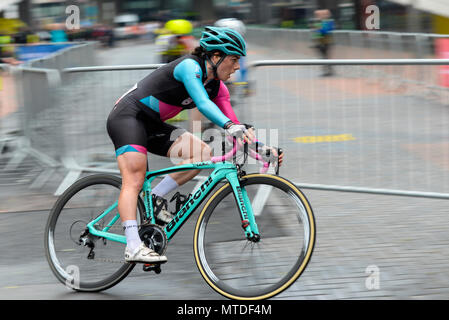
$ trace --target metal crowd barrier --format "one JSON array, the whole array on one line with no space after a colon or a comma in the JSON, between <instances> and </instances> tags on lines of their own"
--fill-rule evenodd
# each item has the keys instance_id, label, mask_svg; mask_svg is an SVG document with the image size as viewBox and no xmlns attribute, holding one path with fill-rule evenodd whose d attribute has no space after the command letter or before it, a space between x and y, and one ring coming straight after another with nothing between
<instances>
[{"instance_id":1,"label":"metal crowd barrier","mask_svg":"<svg viewBox=\"0 0 449 320\"><path fill-rule=\"evenodd\" d=\"M408 33L373 31L335 30L333 34L333 40L329 52L329 58L334 60L343 59L430 59L437 57L436 46L437 39L449 38L449 36L440 34ZM309 29L299 29L259 28L249 27L247 37L251 42L271 50L271 54L274 58L278 52L283 53L284 57L286 52L294 59L311 59L318 58L321 54L314 48L315 44L313 40L313 31ZM371 79L386 78L386 82L393 82L400 87L411 81L421 83L419 75L411 79L409 76L403 79L394 74L389 73L390 69L379 65L371 65L360 68L354 68L347 70L347 74L356 77L363 76ZM440 91L438 87L425 84L431 96ZM435 70L428 70L432 75Z\"/></svg>"},{"instance_id":2,"label":"metal crowd barrier","mask_svg":"<svg viewBox=\"0 0 449 320\"><path fill-rule=\"evenodd\" d=\"M118 173L114 150L106 129L106 120L116 101L120 96L151 71L158 68L162 64L154 64L150 65L142 65L68 68L62 70L62 86L56 91L59 98L58 106L66 116L63 122L63 132L64 146L61 150L61 160L68 173L54 194L59 195L79 177L82 172Z\"/></svg>"},{"instance_id":3,"label":"metal crowd barrier","mask_svg":"<svg viewBox=\"0 0 449 320\"><path fill-rule=\"evenodd\" d=\"M449 91L437 83L438 68L449 64L449 60L423 59L353 60L309 60L256 61L250 65L250 76L253 81L255 93L247 99L246 103L237 107L237 112L241 121L251 123L265 132L258 132L258 136L264 136L267 143L284 147L287 160L280 172L304 188L447 199L449 195L449 178L446 173L449 168L449 118L446 108L449 102ZM48 164L54 159L69 171L55 193L61 194L83 171L118 173L114 151L106 130L106 119L116 100L134 84L160 65L138 65L132 66L69 68L62 69L60 85L52 87L48 77L56 71L23 69L23 75L28 79L23 83L47 83L44 87L30 93L28 105L36 98L37 105L26 110L29 134L32 148L49 157ZM386 83L384 76L364 77L359 68L384 67L390 74L411 80L399 86L393 80ZM51 106L40 109L38 95L45 96L42 92L50 92ZM336 75L332 77L321 77L321 67L331 65ZM439 88L438 97L428 94L428 86ZM42 141L49 142L47 150Z\"/></svg>"},{"instance_id":4,"label":"metal crowd barrier","mask_svg":"<svg viewBox=\"0 0 449 320\"><path fill-rule=\"evenodd\" d=\"M336 30L333 33L333 40L332 59L366 59L389 58L414 58L418 59L425 58L433 58L435 55L435 39L448 38L448 35L419 33L407 33L376 31ZM248 27L246 36L250 42L256 44L269 48L281 51L286 51L294 53L304 54L312 57L317 55L313 47L312 29L288 29Z\"/></svg>"},{"instance_id":5,"label":"metal crowd barrier","mask_svg":"<svg viewBox=\"0 0 449 320\"><path fill-rule=\"evenodd\" d=\"M2 170L14 170L19 167L27 156L33 157L46 169L38 178L39 182L31 184L36 187L42 184L44 175L47 179L61 163L61 150L63 150L64 134L62 130L64 118L63 111L59 106L60 101L65 98L58 95L57 89L61 87L60 70L67 67L88 65L94 63L94 43L85 43L83 44L76 44L68 48L61 50L42 59L31 60L18 66L3 65L2 70L7 70L8 80L8 87L0 93L8 98L8 102L6 106L3 98L0 107L0 143L1 151L8 144L14 150L7 163Z\"/></svg>"},{"instance_id":6,"label":"metal crowd barrier","mask_svg":"<svg viewBox=\"0 0 449 320\"><path fill-rule=\"evenodd\" d=\"M449 103L449 88L439 86L438 79L440 70L431 68L449 66L449 60L426 59L334 60L307 60L257 61L251 64L250 74L255 83L256 94L250 98L244 110L254 118L256 127L278 129L278 142L289 153L283 171L302 188L433 198L449 198L449 116L447 107ZM410 81L398 87L394 82L386 82L385 77L365 78L362 72L355 72L361 76L348 76L350 68L379 67L390 68L389 72L403 78L418 76L420 81ZM332 66L334 73L332 77L323 76L322 66ZM438 98L428 94L428 87L439 88ZM435 72L430 75L429 68Z\"/></svg>"},{"instance_id":7,"label":"metal crowd barrier","mask_svg":"<svg viewBox=\"0 0 449 320\"><path fill-rule=\"evenodd\" d=\"M449 65L449 60L421 59L343 60L281 60L256 61L250 65L251 78L255 79L255 95L251 96L245 105L239 106L237 111L241 119L265 130L261 135L265 135L266 142L283 146L287 151L289 160L281 170L302 188L434 198L449 198L449 178L444 176L445 162L449 163L449 153L439 150L449 138L449 118L444 107L449 101L448 88L439 87L442 95L436 100L427 95L427 87L411 82L404 87L399 87L391 83L385 86L383 77L376 80L344 76L350 68L375 67L389 67L392 74L406 75L411 73L421 75L421 82L438 88L435 78L423 79L426 70L432 66ZM64 137L63 161L69 173L57 190L59 194L84 171L117 173L114 154L105 126L108 114L117 98L150 71L160 65L71 68L63 70L63 84L58 95L65 98L59 105L66 116L63 127ZM335 70L336 77L320 77L321 67L331 65ZM271 130L277 130L274 135L278 141L271 141Z\"/></svg>"},{"instance_id":8,"label":"metal crowd barrier","mask_svg":"<svg viewBox=\"0 0 449 320\"><path fill-rule=\"evenodd\" d=\"M9 139L10 131L13 131L15 126L11 123L15 120L11 120L10 114L14 112L17 108L14 91L15 89L14 78L13 78L10 66L7 64L0 64L0 155L6 144Z\"/></svg>"},{"instance_id":9,"label":"metal crowd barrier","mask_svg":"<svg viewBox=\"0 0 449 320\"><path fill-rule=\"evenodd\" d=\"M40 188L53 174L60 165L58 151L58 149L62 149L61 138L64 134L59 130L62 117L56 105L52 104L52 89L59 85L59 72L55 70L22 67L16 70L14 76L16 83L21 84L17 86L17 97L16 101L19 105L13 114L17 122L16 131L8 139L7 144L13 148L13 152L8 161L2 170L6 172L14 171L19 168L27 157L30 156L36 160L44 169L30 185L31 188ZM10 117L7 121L11 121Z\"/></svg>"},{"instance_id":10,"label":"metal crowd barrier","mask_svg":"<svg viewBox=\"0 0 449 320\"><path fill-rule=\"evenodd\" d=\"M83 43L76 43L72 46L67 48L62 49L46 57L41 59L37 59L30 61L29 66L35 68L39 68L56 69L60 71L64 69L64 68L79 67L95 65L95 55L94 51L97 44L96 42L87 42Z\"/></svg>"}]
</instances>

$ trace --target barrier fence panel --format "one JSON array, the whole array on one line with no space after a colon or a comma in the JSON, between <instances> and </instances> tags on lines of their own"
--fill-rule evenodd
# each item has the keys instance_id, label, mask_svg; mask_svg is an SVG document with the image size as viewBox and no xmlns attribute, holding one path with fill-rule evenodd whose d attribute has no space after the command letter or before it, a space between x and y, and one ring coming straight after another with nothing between
<instances>
[{"instance_id":1,"label":"barrier fence panel","mask_svg":"<svg viewBox=\"0 0 449 320\"><path fill-rule=\"evenodd\" d=\"M430 58L436 57L435 46L436 39L441 39L448 38L448 36L439 34L406 33L375 31L336 30L332 33L333 38L330 56L331 59L377 59L381 58L396 59L402 59L411 58L415 59ZM247 27L246 39L250 42L268 48L276 49L272 53L287 51L293 55L300 54L311 58L318 57L317 51L313 48L315 44L313 40L313 31L309 29L287 29Z\"/></svg>"},{"instance_id":2,"label":"barrier fence panel","mask_svg":"<svg viewBox=\"0 0 449 320\"><path fill-rule=\"evenodd\" d=\"M21 165L22 161L29 155L36 159L45 167L58 167L62 149L64 148L62 126L64 117L58 103L65 98L59 96L57 90L60 86L60 75L59 71L63 68L87 65L94 63L94 49L95 43L70 43L70 47L54 52L58 45L45 45L38 48L27 47L26 53L29 60L17 66L2 65L0 100L0 141L9 140L14 152L4 170L11 170ZM39 59L30 59L37 56L44 56Z\"/></svg>"},{"instance_id":3,"label":"barrier fence panel","mask_svg":"<svg viewBox=\"0 0 449 320\"><path fill-rule=\"evenodd\" d=\"M58 105L64 114L64 118L62 128L63 132L64 146L61 152L64 164L70 171L65 181L61 184L56 193L60 193L76 179L82 171L109 172L117 172L117 167L113 145L107 133L106 126L106 120L116 101L136 83L161 65L147 65L143 66L92 67L63 69L62 86L57 89Z\"/></svg>"},{"instance_id":4,"label":"barrier fence panel","mask_svg":"<svg viewBox=\"0 0 449 320\"><path fill-rule=\"evenodd\" d=\"M71 43L66 43L72 46L59 50L42 58L32 60L28 64L30 67L56 69L60 71L65 68L79 67L95 65L95 55L94 51L96 44L95 42L77 43L75 42Z\"/></svg>"},{"instance_id":5,"label":"barrier fence panel","mask_svg":"<svg viewBox=\"0 0 449 320\"><path fill-rule=\"evenodd\" d=\"M257 61L251 65L250 76L254 83L255 94L249 97L245 104L239 104L236 111L241 121L255 125L262 142L283 147L286 152L286 161L280 173L303 187L350 191L449 198L449 119L447 107L449 103L448 89L440 86L438 80L439 67L449 64L449 60L412 59L390 60L346 60L299 60ZM26 129L34 147L45 155L61 158L70 172L58 189L60 193L77 178L82 171L117 172L113 146L106 132L106 119L116 100L137 82L160 65L70 68L63 70L60 87L52 87L51 72L43 69L23 70L28 80L23 83L30 91L51 92L48 97L27 102ZM42 132L54 145L45 145L39 138ZM335 76L321 77L330 65ZM369 68L376 68L377 72L366 73ZM35 83L40 83L41 88L31 88Z\"/></svg>"},{"instance_id":6,"label":"barrier fence panel","mask_svg":"<svg viewBox=\"0 0 449 320\"><path fill-rule=\"evenodd\" d=\"M16 91L15 80L12 74L11 69L8 64L0 64L0 154L2 154L7 142L9 138L10 133L18 127L17 123L18 119L14 118L14 114L18 112L18 105L16 97Z\"/></svg>"},{"instance_id":7,"label":"barrier fence panel","mask_svg":"<svg viewBox=\"0 0 449 320\"><path fill-rule=\"evenodd\" d=\"M8 125L8 121L7 117L13 113L17 111L18 107L15 91L16 91L13 75L11 74L9 65L5 64L0 64L0 139L4 139L9 130Z\"/></svg>"},{"instance_id":8,"label":"barrier fence panel","mask_svg":"<svg viewBox=\"0 0 449 320\"><path fill-rule=\"evenodd\" d=\"M18 89L19 102L22 106L23 114L21 117L21 130L19 142L18 152L24 155L31 154L38 160L45 165L52 166L57 166L59 155L59 150L63 147L62 140L63 134L61 130L61 124L64 116L56 103L55 89L60 86L60 80L59 71L48 69L21 67L16 70L19 84ZM20 164L20 161L16 161L15 165Z\"/></svg>"},{"instance_id":9,"label":"barrier fence panel","mask_svg":"<svg viewBox=\"0 0 449 320\"><path fill-rule=\"evenodd\" d=\"M266 143L283 146L286 152L286 161L280 173L304 187L349 191L449 198L449 89L438 86L438 67L449 64L449 60L326 60L256 61L249 72L255 84L256 94L251 97L244 111L257 128L278 129L277 141ZM367 67L384 69L375 77L364 77L364 71ZM331 66L335 74L331 77L322 77L325 66Z\"/></svg>"}]
</instances>

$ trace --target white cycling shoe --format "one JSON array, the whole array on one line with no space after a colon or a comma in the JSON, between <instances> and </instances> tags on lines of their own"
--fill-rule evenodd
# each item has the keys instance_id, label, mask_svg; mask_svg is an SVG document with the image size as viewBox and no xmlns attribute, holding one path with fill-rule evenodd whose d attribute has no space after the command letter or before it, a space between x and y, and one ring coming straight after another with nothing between
<instances>
[{"instance_id":1,"label":"white cycling shoe","mask_svg":"<svg viewBox=\"0 0 449 320\"><path fill-rule=\"evenodd\" d=\"M159 255L158 253L151 249L145 246L146 245L142 242L138 248L133 252L127 248L125 250L125 261L127 262L140 263L163 263L167 262L167 258L168 257Z\"/></svg>"}]
</instances>

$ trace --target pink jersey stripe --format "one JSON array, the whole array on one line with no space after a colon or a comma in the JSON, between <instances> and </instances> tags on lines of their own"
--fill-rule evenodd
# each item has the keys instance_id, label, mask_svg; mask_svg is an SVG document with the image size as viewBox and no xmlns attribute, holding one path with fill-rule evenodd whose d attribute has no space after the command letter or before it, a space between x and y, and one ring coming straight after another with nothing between
<instances>
[{"instance_id":1,"label":"pink jersey stripe","mask_svg":"<svg viewBox=\"0 0 449 320\"><path fill-rule=\"evenodd\" d=\"M142 153L147 154L147 149L145 147L138 145L132 144L129 146L131 146L137 150L138 152Z\"/></svg>"}]
</instances>

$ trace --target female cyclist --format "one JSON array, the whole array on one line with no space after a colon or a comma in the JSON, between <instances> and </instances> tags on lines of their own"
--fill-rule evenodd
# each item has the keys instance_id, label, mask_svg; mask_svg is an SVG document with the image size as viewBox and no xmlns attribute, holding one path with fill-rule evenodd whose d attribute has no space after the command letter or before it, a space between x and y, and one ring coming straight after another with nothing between
<instances>
[{"instance_id":1,"label":"female cyclist","mask_svg":"<svg viewBox=\"0 0 449 320\"><path fill-rule=\"evenodd\" d=\"M239 58L246 55L246 44L241 35L232 29L215 27L206 27L200 40L200 46L196 48L192 54L184 56L159 68L140 81L117 101L107 120L107 130L115 148L118 165L122 178L122 186L118 203L118 207L127 242L125 253L125 260L131 262L154 263L167 261L166 256L161 256L144 245L139 236L136 215L137 198L143 184L147 167L147 152L163 156L182 158L181 164L211 160L211 148L191 133L164 122L185 109L197 108L208 119L225 130L228 135L239 136L249 143L255 140L253 129L248 130L238 120L230 104L229 92L223 82L229 79L232 73L239 69ZM173 216L166 210L165 195L193 178L200 170L194 170L167 175L153 190L153 202L157 219L165 223L169 222ZM275 148L263 146L270 149L276 155ZM282 163L282 154L278 161Z\"/></svg>"}]
</instances>

